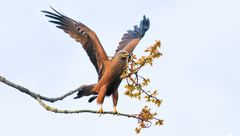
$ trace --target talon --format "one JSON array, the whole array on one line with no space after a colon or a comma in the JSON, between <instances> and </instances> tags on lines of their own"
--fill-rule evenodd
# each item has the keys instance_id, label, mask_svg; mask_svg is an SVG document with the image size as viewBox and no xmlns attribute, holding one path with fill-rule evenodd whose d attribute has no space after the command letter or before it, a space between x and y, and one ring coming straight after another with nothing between
<instances>
[{"instance_id":1,"label":"talon","mask_svg":"<svg viewBox=\"0 0 240 136\"><path fill-rule=\"evenodd\" d=\"M102 105L100 105L100 109L98 111L100 114L104 112L103 111Z\"/></svg>"},{"instance_id":2,"label":"talon","mask_svg":"<svg viewBox=\"0 0 240 136\"><path fill-rule=\"evenodd\" d=\"M115 105L114 108L113 113L116 114L118 113Z\"/></svg>"}]
</instances>

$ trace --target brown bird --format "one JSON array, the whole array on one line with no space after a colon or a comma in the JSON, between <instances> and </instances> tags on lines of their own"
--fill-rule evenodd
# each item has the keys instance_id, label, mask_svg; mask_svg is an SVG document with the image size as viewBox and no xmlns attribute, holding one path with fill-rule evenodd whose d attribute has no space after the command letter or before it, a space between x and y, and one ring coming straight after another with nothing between
<instances>
[{"instance_id":1,"label":"brown bird","mask_svg":"<svg viewBox=\"0 0 240 136\"><path fill-rule=\"evenodd\" d=\"M97 102L100 106L99 113L103 112L102 105L104 101L105 96L112 96L114 108L114 113L118 113L116 108L118 100L118 87L122 80L121 77L122 74L127 65L129 57L139 42L145 34L145 32L149 29L150 23L149 19L144 16L140 23L140 26L135 25L133 30L129 30L122 37L118 47L117 47L115 55L110 59L107 55L98 38L95 32L80 22L78 22L60 13L51 7L54 13L47 11L41 11L48 17L54 20L48 21L58 25L56 27L61 29L68 34L78 42L80 42L89 57L95 68L98 74L98 81L96 84L86 85L81 86L80 90L75 98L75 99L80 98L83 96L95 95L88 100L91 102L97 98Z\"/></svg>"}]
</instances>

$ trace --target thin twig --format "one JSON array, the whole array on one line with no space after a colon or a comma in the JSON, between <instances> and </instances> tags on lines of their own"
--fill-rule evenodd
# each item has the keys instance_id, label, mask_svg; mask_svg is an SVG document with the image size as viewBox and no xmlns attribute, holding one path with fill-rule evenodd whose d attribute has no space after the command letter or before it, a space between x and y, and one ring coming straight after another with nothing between
<instances>
[{"instance_id":1,"label":"thin twig","mask_svg":"<svg viewBox=\"0 0 240 136\"><path fill-rule=\"evenodd\" d=\"M134 80L131 76L132 74L125 79L127 79L127 84L130 85L130 84L128 80L129 78L131 81L133 85L134 83L134 86L137 86L139 91L143 92L144 94L151 98L155 99L156 101L160 101L161 103L161 100L157 98L157 97L150 94L143 89L141 84L137 83L139 82L139 78L138 77L142 78L143 80L147 80L145 78L139 75L137 74L139 73L134 73L135 75L135 79L137 80Z\"/></svg>"}]
</instances>

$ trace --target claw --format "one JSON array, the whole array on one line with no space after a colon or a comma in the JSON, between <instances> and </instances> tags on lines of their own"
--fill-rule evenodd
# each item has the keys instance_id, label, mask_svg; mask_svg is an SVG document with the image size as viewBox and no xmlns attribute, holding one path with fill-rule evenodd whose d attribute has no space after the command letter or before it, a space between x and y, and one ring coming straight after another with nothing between
<instances>
[{"instance_id":1,"label":"claw","mask_svg":"<svg viewBox=\"0 0 240 136\"><path fill-rule=\"evenodd\" d=\"M103 109L101 104L100 106L100 109L97 111L101 114L100 115L103 113Z\"/></svg>"},{"instance_id":2,"label":"claw","mask_svg":"<svg viewBox=\"0 0 240 136\"><path fill-rule=\"evenodd\" d=\"M114 108L113 113L116 114L118 113L117 110L116 106L114 106Z\"/></svg>"}]
</instances>

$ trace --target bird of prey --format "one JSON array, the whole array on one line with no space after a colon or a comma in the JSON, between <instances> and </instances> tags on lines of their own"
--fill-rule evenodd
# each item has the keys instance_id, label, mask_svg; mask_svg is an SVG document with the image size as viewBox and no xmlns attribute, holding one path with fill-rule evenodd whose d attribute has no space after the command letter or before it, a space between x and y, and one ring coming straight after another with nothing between
<instances>
[{"instance_id":1,"label":"bird of prey","mask_svg":"<svg viewBox=\"0 0 240 136\"><path fill-rule=\"evenodd\" d=\"M74 20L68 17L57 11L51 7L54 12L42 11L48 17L52 19L49 22L56 24L56 27L60 28L78 42L80 42L90 59L96 70L98 74L98 82L94 84L81 86L79 91L75 99L85 96L93 95L89 100L90 103L97 98L97 102L100 106L99 112L101 113L103 112L102 105L104 101L105 96L112 96L113 103L114 109L114 113L118 113L116 108L118 100L118 87L122 80L121 77L122 74L127 65L129 57L139 42L143 37L148 29L149 29L150 23L149 19L143 16L143 20L140 21L140 26L135 25L133 30L128 30L122 37L118 47L117 47L115 55L110 59L107 55L98 38L95 32L82 23Z\"/></svg>"}]
</instances>

